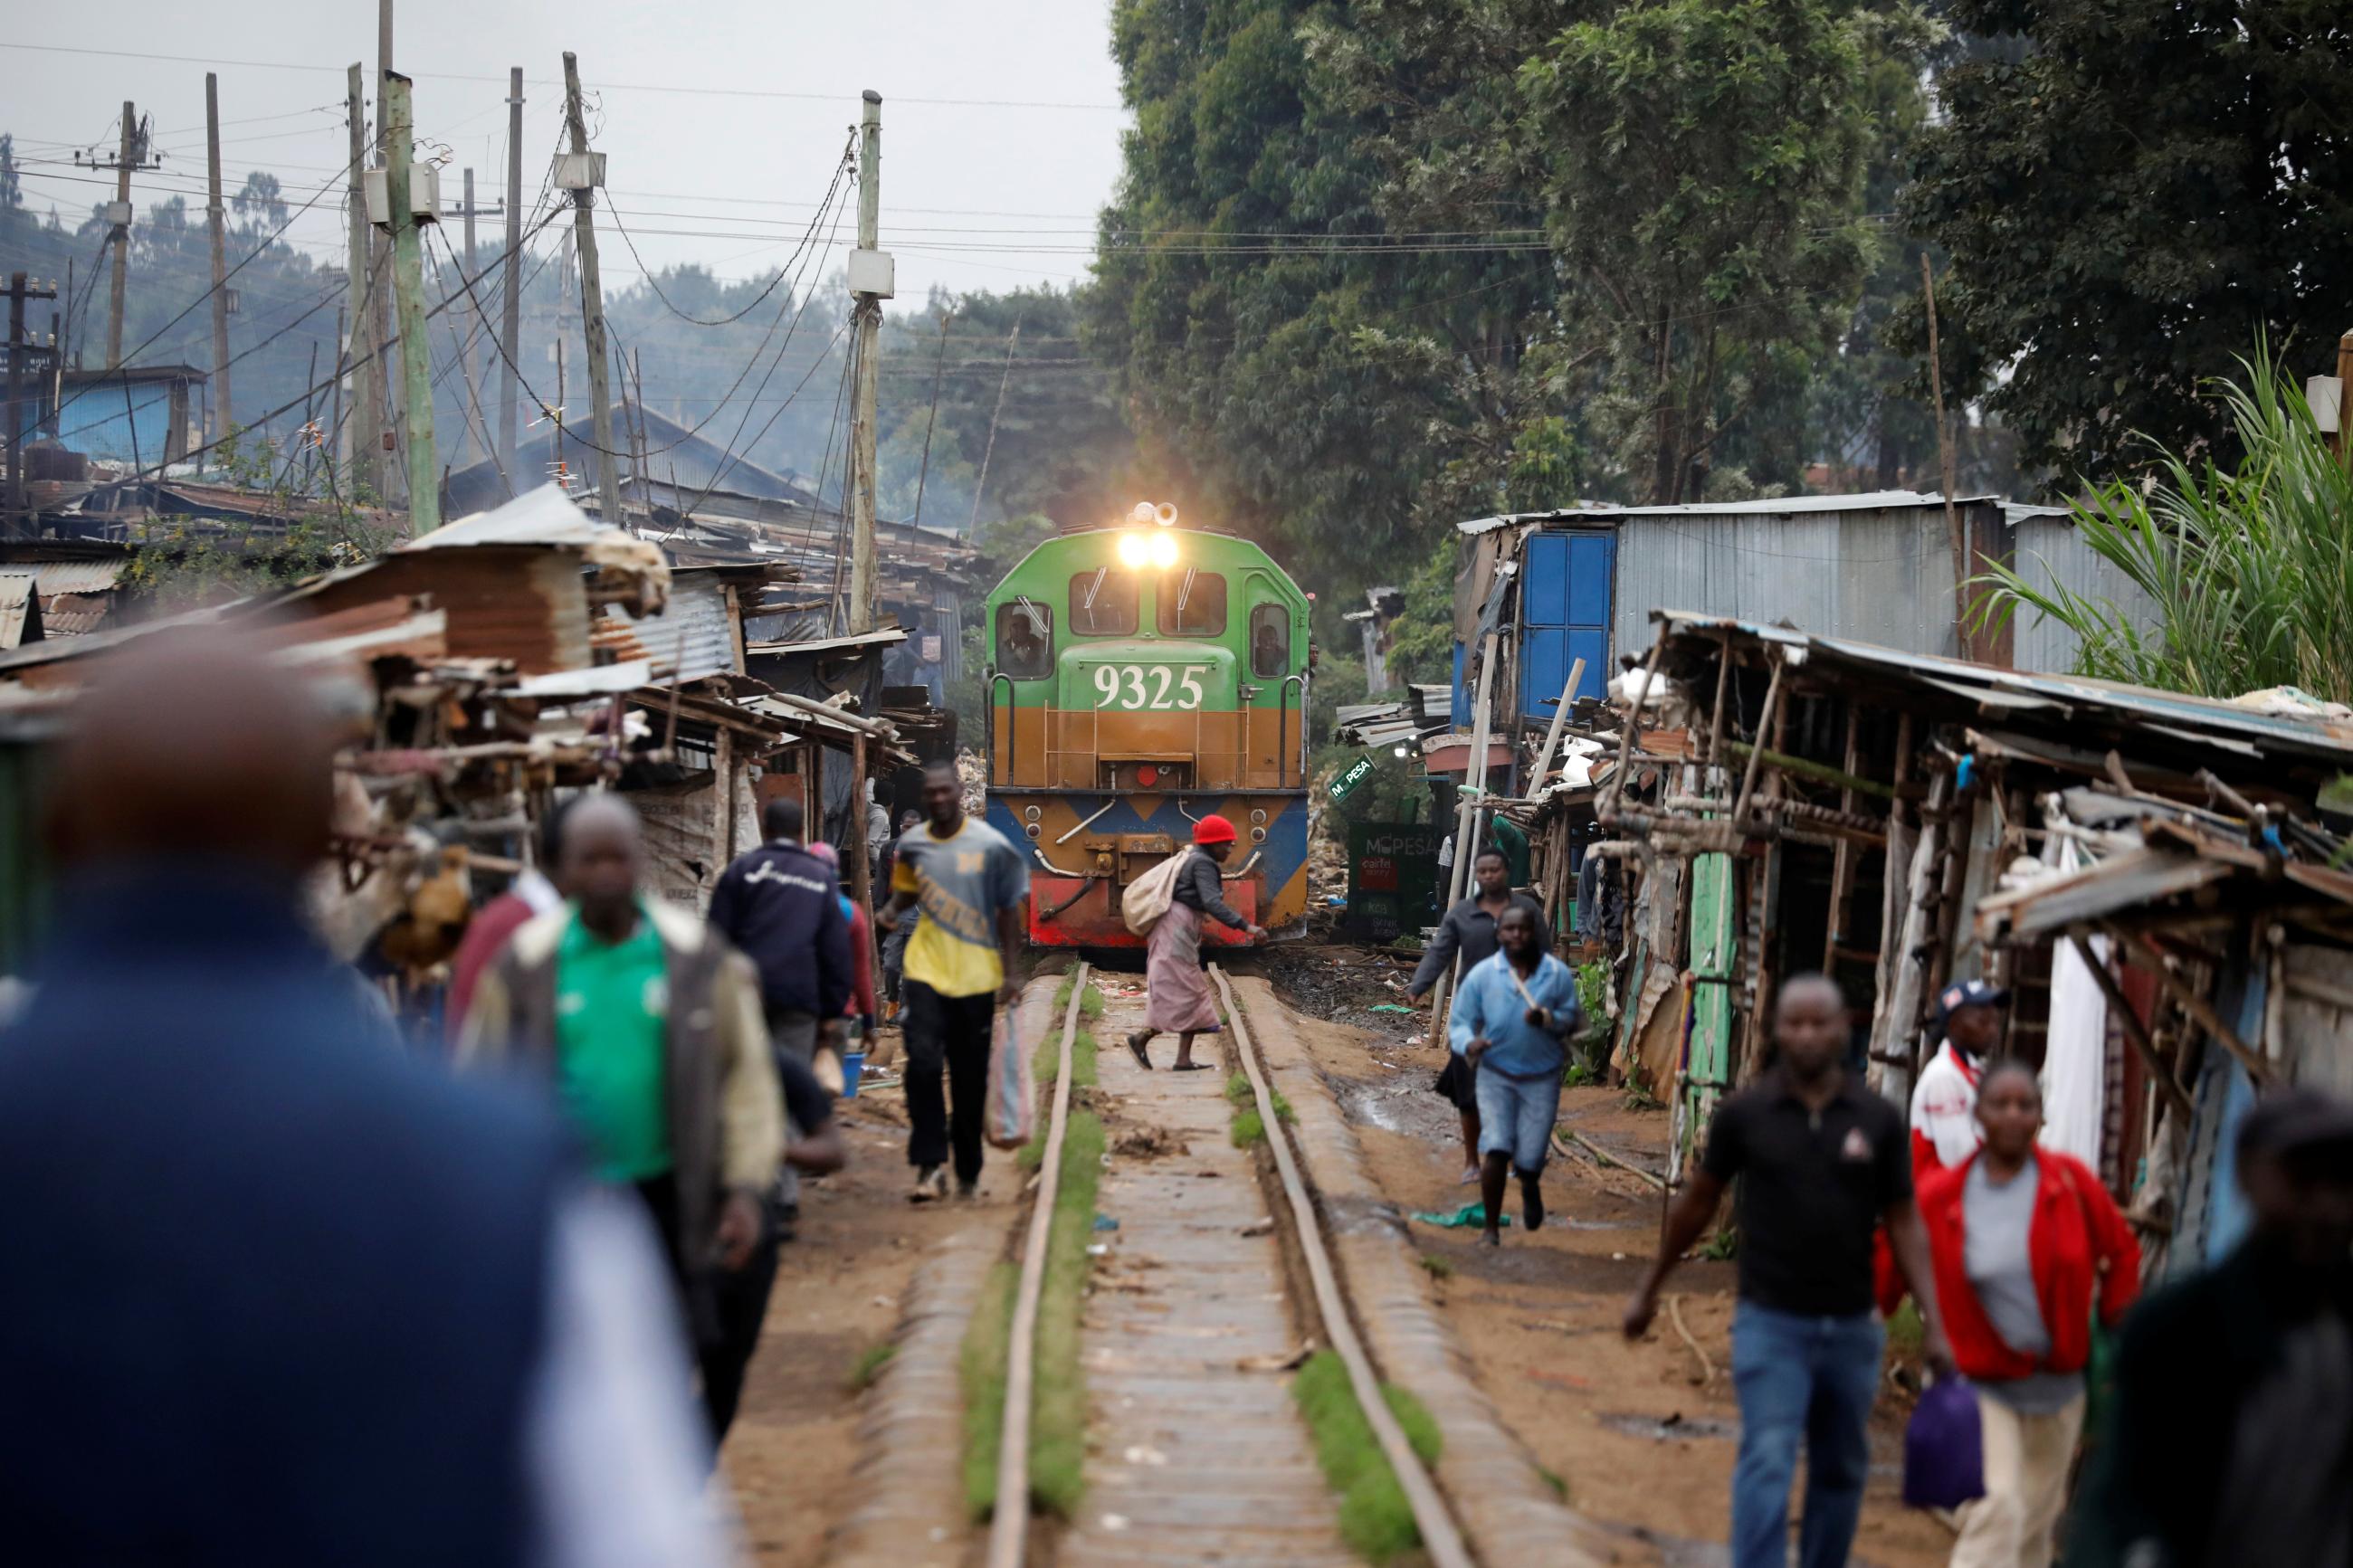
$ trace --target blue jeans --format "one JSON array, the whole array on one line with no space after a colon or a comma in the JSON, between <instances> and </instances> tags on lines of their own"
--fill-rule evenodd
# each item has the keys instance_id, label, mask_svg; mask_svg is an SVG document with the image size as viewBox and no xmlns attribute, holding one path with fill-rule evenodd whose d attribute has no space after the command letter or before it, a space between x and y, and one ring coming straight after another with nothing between
<instances>
[{"instance_id":1,"label":"blue jeans","mask_svg":"<svg viewBox=\"0 0 2353 1568\"><path fill-rule=\"evenodd\" d=\"M1731 1554L1734 1568L1786 1568L1788 1501L1801 1436L1807 1445L1807 1485L1799 1540L1799 1568L1839 1568L1846 1563L1859 1521L1869 1463L1868 1420L1875 1394L1884 1341L1884 1328L1875 1312L1822 1318L1788 1313L1741 1300L1733 1326L1733 1373L1743 1429L1733 1484Z\"/></svg>"}]
</instances>

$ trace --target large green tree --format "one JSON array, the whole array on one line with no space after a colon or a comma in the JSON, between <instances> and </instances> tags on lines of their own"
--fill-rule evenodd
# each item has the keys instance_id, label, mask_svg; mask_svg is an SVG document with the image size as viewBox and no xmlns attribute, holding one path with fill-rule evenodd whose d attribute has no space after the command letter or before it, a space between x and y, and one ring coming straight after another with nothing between
<instances>
[{"instance_id":1,"label":"large green tree","mask_svg":"<svg viewBox=\"0 0 2353 1568\"><path fill-rule=\"evenodd\" d=\"M1939 77L1940 122L1927 132L1905 210L1953 258L1950 286L1940 290L1949 382L1990 384L1985 401L2018 435L2026 462L2094 479L2137 468L2153 449L2132 439L2138 432L2183 452L2237 439L2228 407L2207 392L2259 331L2306 359L2353 321L2353 8L2333 0L1952 0L1955 25L2014 45L1957 65Z\"/></svg>"},{"instance_id":2,"label":"large green tree","mask_svg":"<svg viewBox=\"0 0 2353 1568\"><path fill-rule=\"evenodd\" d=\"M1287 0L1119 0L1115 45L1134 118L1121 194L1105 216L1091 320L1092 342L1122 368L1140 438L1183 463L1214 505L1302 552L1297 566L1340 587L1407 572L1435 542L1434 526L1483 510L1566 505L1582 497L1672 501L1795 485L1830 441L1814 383L1876 324L1857 320L1857 298L1885 238L1865 213L1863 171L1891 123L1917 123L1916 50L1926 29L1905 13L1864 13L1840 0L1362 0L1346 6ZM1864 410L1898 378L1882 364L1848 404Z\"/></svg>"}]
</instances>

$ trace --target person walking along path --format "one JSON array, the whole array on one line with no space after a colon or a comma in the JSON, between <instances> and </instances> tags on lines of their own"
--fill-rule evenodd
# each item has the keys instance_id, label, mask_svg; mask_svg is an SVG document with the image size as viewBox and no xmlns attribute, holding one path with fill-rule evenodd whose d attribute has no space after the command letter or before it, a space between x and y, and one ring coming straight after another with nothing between
<instances>
[{"instance_id":1,"label":"person walking along path","mask_svg":"<svg viewBox=\"0 0 2353 1568\"><path fill-rule=\"evenodd\" d=\"M212 634L163 633L97 660L56 763L50 842L63 906L27 1008L0 1033L0 1244L14 1264L0 1273L0 1536L9 1561L48 1564L232 1563L247 1568L716 1567L727 1556L704 1504L700 1435L658 1253L631 1206L585 1179L555 1116L534 1096L452 1077L427 1058L394 1048L306 921L301 884L330 848L332 742L322 709L266 651Z\"/></svg>"},{"instance_id":2,"label":"person walking along path","mask_svg":"<svg viewBox=\"0 0 2353 1568\"><path fill-rule=\"evenodd\" d=\"M1208 1068L1191 1058L1196 1036L1219 1030L1217 1003L1200 963L1200 935L1204 918L1211 918L1256 940L1264 940L1266 931L1234 910L1224 900L1219 868L1229 858L1237 841L1236 828L1224 816L1207 816L1196 822L1193 846L1182 852L1186 858L1177 870L1168 910L1153 926L1147 941L1147 1011L1142 1028L1126 1035L1126 1047L1139 1066L1150 1070L1149 1042L1160 1033L1178 1034L1178 1047L1171 1070L1187 1072Z\"/></svg>"},{"instance_id":3,"label":"person walking along path","mask_svg":"<svg viewBox=\"0 0 2353 1568\"><path fill-rule=\"evenodd\" d=\"M2139 1247L2097 1174L2069 1155L2035 1146L2042 1123L2042 1093L2034 1068L2021 1059L1994 1060L1978 1078L1975 1110L1983 1142L1963 1163L1924 1178L1918 1200L1955 1362L1978 1394L1986 1495L1962 1508L1951 1568L2049 1568L2086 1403L2085 1379L2094 1321L2113 1327L2139 1294Z\"/></svg>"},{"instance_id":4,"label":"person walking along path","mask_svg":"<svg viewBox=\"0 0 2353 1568\"><path fill-rule=\"evenodd\" d=\"M1659 1253L1624 1310L1624 1334L1637 1339L1651 1323L1665 1279L1714 1219L1726 1187L1738 1178L1738 1300L1733 1327L1733 1373L1743 1427L1733 1481L1731 1549L1734 1568L1787 1564L1788 1502L1800 1440L1807 1446L1807 1480L1799 1557L1802 1568L1838 1568L1846 1562L1860 1518L1869 1459L1867 1423L1878 1381L1885 1332L1874 1308L1872 1264L1873 1226L1884 1220L1897 1265L1920 1306L1924 1358L1940 1376L1954 1372L1912 1184L1905 1124L1897 1111L1843 1069L1850 1024L1843 996L1830 978L1815 973L1786 980L1777 998L1773 1034L1779 1059L1718 1108L1704 1152L1670 1212Z\"/></svg>"},{"instance_id":5,"label":"person walking along path","mask_svg":"<svg viewBox=\"0 0 2353 1568\"><path fill-rule=\"evenodd\" d=\"M907 1158L918 1173L911 1198L920 1202L945 1197L951 1151L959 1196L975 1194L983 1164L987 1069L996 1007L1018 997L1021 914L1029 886L1026 864L1002 835L963 812L960 778L952 761L939 760L926 767L923 792L928 824L901 839L892 871L893 896L879 921L887 931L918 906L923 917L904 954L904 1091L911 1122Z\"/></svg>"},{"instance_id":6,"label":"person walking along path","mask_svg":"<svg viewBox=\"0 0 2353 1568\"><path fill-rule=\"evenodd\" d=\"M704 921L641 896L642 840L636 812L615 795L581 798L566 814L557 868L573 903L522 927L480 984L459 1057L462 1064L523 1063L543 1072L583 1135L602 1181L636 1193L662 1237L698 1361L719 1348L712 1269L737 1270L747 1263L763 1232L762 1203L783 1152L783 1121L754 969Z\"/></svg>"},{"instance_id":7,"label":"person walking along path","mask_svg":"<svg viewBox=\"0 0 2353 1568\"><path fill-rule=\"evenodd\" d=\"M1506 1170L1518 1175L1523 1198L1523 1223L1529 1231L1539 1229L1546 1215L1540 1189L1567 1061L1567 1042L1581 1026L1575 976L1560 960L1542 949L1539 915L1516 906L1505 910L1497 926L1501 950L1465 974L1451 1023L1451 1044L1474 1081L1478 1106L1485 1244L1498 1247Z\"/></svg>"},{"instance_id":8,"label":"person walking along path","mask_svg":"<svg viewBox=\"0 0 2353 1568\"><path fill-rule=\"evenodd\" d=\"M765 1027L779 1063L788 1059L811 1068L824 1029L841 1011L852 985L852 952L835 868L801 842L805 811L799 800L778 796L763 806L764 843L730 864L713 889L709 916L712 925L758 968ZM768 1224L788 1238L797 1222L799 1195L798 1172L787 1165L769 1196Z\"/></svg>"},{"instance_id":9,"label":"person walking along path","mask_svg":"<svg viewBox=\"0 0 2353 1568\"><path fill-rule=\"evenodd\" d=\"M1461 973L1467 974L1498 951L1497 925L1505 910L1522 907L1536 916L1540 951L1549 951L1550 943L1539 902L1511 889L1504 851L1490 847L1480 850L1473 862L1474 893L1448 910L1407 986L1408 1001L1419 1006L1442 978L1453 973L1459 957ZM1450 1049L1448 1063L1431 1088L1455 1106L1459 1113L1466 1161L1460 1184L1471 1184L1481 1180L1481 1114L1477 1101L1475 1075L1461 1055Z\"/></svg>"}]
</instances>

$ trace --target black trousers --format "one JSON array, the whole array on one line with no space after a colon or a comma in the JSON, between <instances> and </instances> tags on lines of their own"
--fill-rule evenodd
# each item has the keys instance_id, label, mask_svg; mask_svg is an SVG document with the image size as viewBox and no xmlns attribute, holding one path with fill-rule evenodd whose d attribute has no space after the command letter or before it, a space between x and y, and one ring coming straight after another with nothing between
<instances>
[{"instance_id":1,"label":"black trousers","mask_svg":"<svg viewBox=\"0 0 2353 1568\"><path fill-rule=\"evenodd\" d=\"M995 1006L995 993L946 998L923 983L910 978L904 982L905 1005L903 1033L906 1059L903 1083L911 1126L907 1161L919 1169L948 1163L952 1142L955 1172L960 1182L975 1182L982 1171L987 1073Z\"/></svg>"},{"instance_id":2,"label":"black trousers","mask_svg":"<svg viewBox=\"0 0 2353 1568\"><path fill-rule=\"evenodd\" d=\"M718 1273L713 1290L717 1336L699 1357L704 1403L714 1448L722 1443L738 1411L748 1366L756 1351L779 1263L780 1243L779 1222L771 1204L765 1204L761 1238L743 1269Z\"/></svg>"}]
</instances>

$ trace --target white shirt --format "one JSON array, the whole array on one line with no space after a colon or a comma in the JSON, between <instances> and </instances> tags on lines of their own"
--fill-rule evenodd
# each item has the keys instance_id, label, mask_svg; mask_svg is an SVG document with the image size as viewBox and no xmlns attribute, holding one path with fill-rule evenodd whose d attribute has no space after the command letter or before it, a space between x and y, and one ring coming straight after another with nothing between
<instances>
[{"instance_id":1,"label":"white shirt","mask_svg":"<svg viewBox=\"0 0 2353 1568\"><path fill-rule=\"evenodd\" d=\"M1950 1041L1945 1042L1923 1070L1911 1100L1909 1123L1915 1147L1915 1167L1923 1145L1933 1151L1937 1165L1949 1169L1965 1162L1978 1147L1981 1134L1974 1114L1980 1066L1968 1062Z\"/></svg>"},{"instance_id":2,"label":"white shirt","mask_svg":"<svg viewBox=\"0 0 2353 1568\"><path fill-rule=\"evenodd\" d=\"M539 1362L527 1389L522 1439L533 1522L532 1562L540 1568L719 1568L735 1559L731 1517L715 1517L704 1500L706 1427L692 1398L682 1326L649 1225L632 1199L608 1189L586 1185L561 1200L549 1234L547 1317Z\"/></svg>"}]
</instances>

